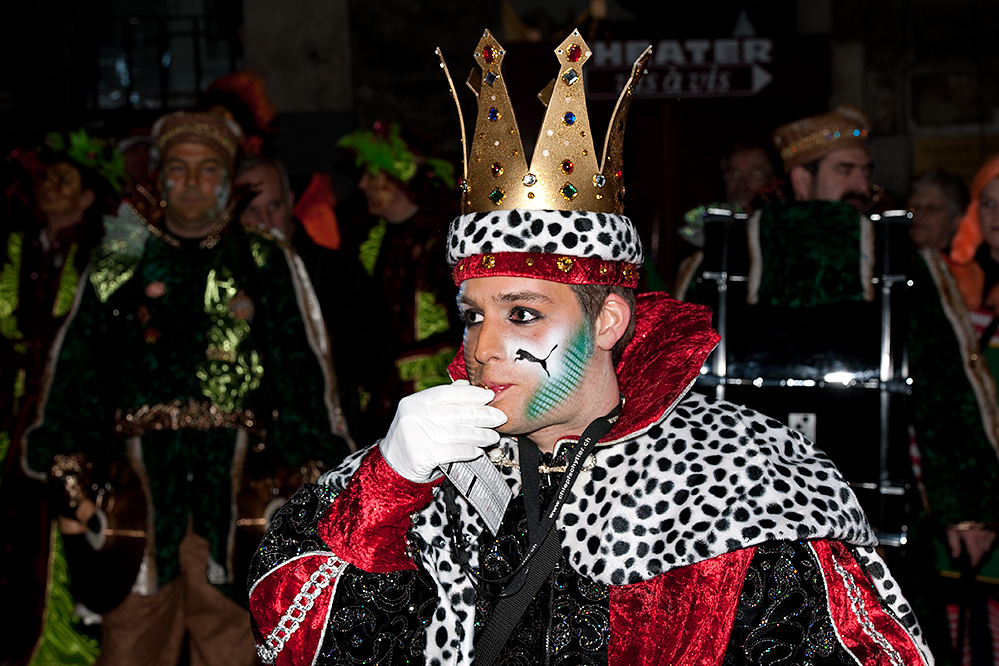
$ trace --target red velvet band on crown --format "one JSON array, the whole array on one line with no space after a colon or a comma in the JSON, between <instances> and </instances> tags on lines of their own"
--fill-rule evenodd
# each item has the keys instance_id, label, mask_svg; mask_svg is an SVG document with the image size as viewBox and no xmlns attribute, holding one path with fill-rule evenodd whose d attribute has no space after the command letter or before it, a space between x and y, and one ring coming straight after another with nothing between
<instances>
[{"instance_id":1,"label":"red velvet band on crown","mask_svg":"<svg viewBox=\"0 0 999 666\"><path fill-rule=\"evenodd\" d=\"M459 286L464 280L477 277L504 276L525 277L569 284L613 285L632 288L637 287L639 275L637 266L630 263L594 258L542 253L508 252L478 254L463 258L453 268L454 283Z\"/></svg>"}]
</instances>

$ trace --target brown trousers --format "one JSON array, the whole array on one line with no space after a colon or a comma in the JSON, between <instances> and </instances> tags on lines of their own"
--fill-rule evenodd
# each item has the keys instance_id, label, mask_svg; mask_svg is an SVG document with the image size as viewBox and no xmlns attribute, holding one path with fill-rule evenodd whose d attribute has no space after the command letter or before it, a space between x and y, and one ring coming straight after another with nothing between
<instances>
[{"instance_id":1,"label":"brown trousers","mask_svg":"<svg viewBox=\"0 0 999 666\"><path fill-rule=\"evenodd\" d=\"M129 595L122 604L103 616L101 652L95 666L133 666L137 664L152 666L176 666L180 659L186 633L189 641L191 666L253 666L258 665L248 612L216 589L207 580L208 541L189 531L178 548L182 574L151 596Z\"/></svg>"}]
</instances>

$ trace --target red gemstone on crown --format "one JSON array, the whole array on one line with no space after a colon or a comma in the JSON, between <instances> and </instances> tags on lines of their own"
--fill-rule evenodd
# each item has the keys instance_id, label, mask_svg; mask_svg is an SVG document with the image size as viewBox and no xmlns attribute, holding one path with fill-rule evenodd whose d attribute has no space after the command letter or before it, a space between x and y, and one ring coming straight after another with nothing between
<instances>
[{"instance_id":1,"label":"red gemstone on crown","mask_svg":"<svg viewBox=\"0 0 999 666\"><path fill-rule=\"evenodd\" d=\"M582 56L582 48L578 45L573 45L569 47L567 54L567 59L572 63L579 62Z\"/></svg>"},{"instance_id":2,"label":"red gemstone on crown","mask_svg":"<svg viewBox=\"0 0 999 666\"><path fill-rule=\"evenodd\" d=\"M494 60L494 51L492 46L488 45L483 48L482 55L483 58L486 63L492 64Z\"/></svg>"},{"instance_id":3,"label":"red gemstone on crown","mask_svg":"<svg viewBox=\"0 0 999 666\"><path fill-rule=\"evenodd\" d=\"M573 170L573 164L571 160L567 159L561 163L561 169L564 174L571 174Z\"/></svg>"}]
</instances>

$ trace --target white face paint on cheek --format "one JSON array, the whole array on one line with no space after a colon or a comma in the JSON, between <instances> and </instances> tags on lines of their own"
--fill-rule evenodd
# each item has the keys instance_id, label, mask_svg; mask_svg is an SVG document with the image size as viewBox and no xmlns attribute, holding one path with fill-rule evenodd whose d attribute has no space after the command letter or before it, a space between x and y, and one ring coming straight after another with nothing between
<instances>
[{"instance_id":1,"label":"white face paint on cheek","mask_svg":"<svg viewBox=\"0 0 999 666\"><path fill-rule=\"evenodd\" d=\"M581 383L594 352L594 341L591 327L584 322L574 331L563 331L563 336L548 361L547 370L550 374L535 392L526 408L525 417L530 420L537 419L554 410L561 405L574 393Z\"/></svg>"},{"instance_id":2,"label":"white face paint on cheek","mask_svg":"<svg viewBox=\"0 0 999 666\"><path fill-rule=\"evenodd\" d=\"M568 329L557 328L553 327L544 338L540 339L531 338L511 340L507 350L508 357L513 359L518 365L522 364L531 368L537 372L541 381L545 381L551 378L553 374L553 368L559 367L565 354L570 333Z\"/></svg>"},{"instance_id":3,"label":"white face paint on cheek","mask_svg":"<svg viewBox=\"0 0 999 666\"><path fill-rule=\"evenodd\" d=\"M213 210L208 212L208 216L215 217L221 214L225 209L228 203L231 191L229 173L225 172L219 184L215 189L216 204Z\"/></svg>"}]
</instances>

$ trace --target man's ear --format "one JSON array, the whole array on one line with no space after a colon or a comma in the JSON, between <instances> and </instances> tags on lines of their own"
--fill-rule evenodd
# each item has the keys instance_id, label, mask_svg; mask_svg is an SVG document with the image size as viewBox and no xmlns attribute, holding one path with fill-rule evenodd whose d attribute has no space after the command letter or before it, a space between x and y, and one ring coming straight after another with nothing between
<instances>
[{"instance_id":1,"label":"man's ear","mask_svg":"<svg viewBox=\"0 0 999 666\"><path fill-rule=\"evenodd\" d=\"M795 197L798 201L806 201L812 199L812 185L814 177L804 166L796 165L790 170L789 177Z\"/></svg>"},{"instance_id":2,"label":"man's ear","mask_svg":"<svg viewBox=\"0 0 999 666\"><path fill-rule=\"evenodd\" d=\"M88 210L96 201L96 193L91 189L85 189L81 194L79 202L80 202L80 209L84 211Z\"/></svg>"},{"instance_id":3,"label":"man's ear","mask_svg":"<svg viewBox=\"0 0 999 666\"><path fill-rule=\"evenodd\" d=\"M632 314L627 302L619 295L611 293L606 297L602 308L596 320L595 341L597 347L605 351L611 351L628 329Z\"/></svg>"}]
</instances>

